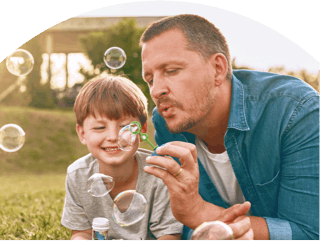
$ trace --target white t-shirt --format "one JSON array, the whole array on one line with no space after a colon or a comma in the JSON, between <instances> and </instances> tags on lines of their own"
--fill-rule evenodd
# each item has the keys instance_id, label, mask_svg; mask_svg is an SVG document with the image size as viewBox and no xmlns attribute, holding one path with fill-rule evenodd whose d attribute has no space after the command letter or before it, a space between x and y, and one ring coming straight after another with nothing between
<instances>
[{"instance_id":1,"label":"white t-shirt","mask_svg":"<svg viewBox=\"0 0 320 241\"><path fill-rule=\"evenodd\" d=\"M228 155L226 151L220 154L214 154L210 152L204 142L200 138L196 137L196 142L197 153L200 160L216 188L223 200L231 206L235 204L246 202L242 192L236 177L233 169Z\"/></svg>"},{"instance_id":2,"label":"white t-shirt","mask_svg":"<svg viewBox=\"0 0 320 241\"><path fill-rule=\"evenodd\" d=\"M102 197L96 197L92 196L87 192L86 185L88 178L95 173L99 173L99 168L98 161L90 154L79 159L68 167L66 181L66 194L65 201L61 223L64 226L72 230L84 230L92 228L92 222L95 217L104 217L109 219L109 226L108 239L120 239L129 240L142 239L146 240L155 239L167 234L173 234L182 233L183 225L175 219L171 211L169 195L167 188L161 179L147 173L142 169L146 165L145 158L153 152L139 148L135 155L138 165L139 172L136 187L136 191L144 196L148 202L146 214L139 222L127 227L121 227L113 220L112 211L113 201L109 194Z\"/></svg>"}]
</instances>

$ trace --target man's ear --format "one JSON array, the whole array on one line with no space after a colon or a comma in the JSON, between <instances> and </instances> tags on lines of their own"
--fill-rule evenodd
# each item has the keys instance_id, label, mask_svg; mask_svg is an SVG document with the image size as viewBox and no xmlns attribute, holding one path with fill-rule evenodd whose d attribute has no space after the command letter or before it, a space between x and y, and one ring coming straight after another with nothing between
<instances>
[{"instance_id":1,"label":"man's ear","mask_svg":"<svg viewBox=\"0 0 320 241\"><path fill-rule=\"evenodd\" d=\"M141 128L141 133L147 133L147 120L145 123ZM140 138L140 142L142 142L141 136Z\"/></svg>"},{"instance_id":2,"label":"man's ear","mask_svg":"<svg viewBox=\"0 0 320 241\"><path fill-rule=\"evenodd\" d=\"M215 82L216 86L217 86L221 85L226 78L228 71L228 62L226 57L221 53L215 53L217 54L213 54L210 58L210 61L215 69Z\"/></svg>"},{"instance_id":3,"label":"man's ear","mask_svg":"<svg viewBox=\"0 0 320 241\"><path fill-rule=\"evenodd\" d=\"M76 129L80 142L84 145L86 145L86 142L85 135L83 127L78 124L76 124Z\"/></svg>"}]
</instances>

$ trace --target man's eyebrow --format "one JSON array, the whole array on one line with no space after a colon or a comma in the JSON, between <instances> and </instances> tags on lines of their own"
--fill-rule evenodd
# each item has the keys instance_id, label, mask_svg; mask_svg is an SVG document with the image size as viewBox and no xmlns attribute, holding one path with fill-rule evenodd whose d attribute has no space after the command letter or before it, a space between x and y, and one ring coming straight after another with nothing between
<instances>
[{"instance_id":1,"label":"man's eyebrow","mask_svg":"<svg viewBox=\"0 0 320 241\"><path fill-rule=\"evenodd\" d=\"M142 75L142 76L145 81L147 77L151 75L149 72L144 72L143 70Z\"/></svg>"}]
</instances>

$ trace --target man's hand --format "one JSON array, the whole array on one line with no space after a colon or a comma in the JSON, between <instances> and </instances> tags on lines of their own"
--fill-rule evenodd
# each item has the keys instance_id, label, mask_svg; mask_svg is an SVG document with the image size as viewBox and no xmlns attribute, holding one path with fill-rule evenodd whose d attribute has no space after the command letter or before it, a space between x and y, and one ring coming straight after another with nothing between
<instances>
[{"instance_id":1,"label":"man's hand","mask_svg":"<svg viewBox=\"0 0 320 241\"><path fill-rule=\"evenodd\" d=\"M199 174L196 148L193 144L182 142L170 142L161 147L156 150L156 154L164 156L151 156L147 158L146 162L152 165L156 165L165 169L161 169L153 166L148 166L144 168L146 172L162 179L168 188L170 199L172 212L176 219L185 225L192 229L194 229L204 222L219 220L228 224L233 230L235 239L247 239L252 237L253 235L249 218L243 217L249 210L252 205L248 202L238 204L226 209L207 202L202 199L199 193L198 187L199 181ZM165 155L179 158L181 165L181 167L176 161L169 157L165 157Z\"/></svg>"},{"instance_id":2,"label":"man's hand","mask_svg":"<svg viewBox=\"0 0 320 241\"><path fill-rule=\"evenodd\" d=\"M206 221L216 220L224 209L204 201L200 195L198 187L199 181L199 174L196 148L193 144L182 142L170 142L161 147L156 150L156 154L164 156L151 156L147 158L146 162L152 165L156 165L165 169L161 169L153 166L148 166L144 168L146 172L162 179L168 188L170 199L172 212L176 219L190 228L194 229L202 223ZM176 161L169 157L165 157L165 155L175 157L179 159L181 167Z\"/></svg>"},{"instance_id":3,"label":"man's hand","mask_svg":"<svg viewBox=\"0 0 320 241\"><path fill-rule=\"evenodd\" d=\"M251 225L250 218L244 215L250 210L251 204L250 202L245 202L242 204L237 204L229 208L222 211L220 217L217 219L229 225L233 232L233 237L234 239L245 240L252 239L254 238L253 231Z\"/></svg>"}]
</instances>

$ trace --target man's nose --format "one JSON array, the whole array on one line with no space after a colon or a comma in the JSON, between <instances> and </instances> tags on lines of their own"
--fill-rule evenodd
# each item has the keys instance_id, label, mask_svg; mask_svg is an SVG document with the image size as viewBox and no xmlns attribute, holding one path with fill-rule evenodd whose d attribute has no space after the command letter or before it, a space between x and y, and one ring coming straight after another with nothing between
<instances>
[{"instance_id":1,"label":"man's nose","mask_svg":"<svg viewBox=\"0 0 320 241\"><path fill-rule=\"evenodd\" d=\"M163 78L157 77L155 76L153 80L153 84L150 90L150 94L153 99L159 99L167 95L168 95L169 91L167 83L165 79Z\"/></svg>"}]
</instances>

